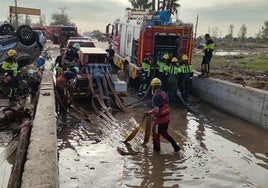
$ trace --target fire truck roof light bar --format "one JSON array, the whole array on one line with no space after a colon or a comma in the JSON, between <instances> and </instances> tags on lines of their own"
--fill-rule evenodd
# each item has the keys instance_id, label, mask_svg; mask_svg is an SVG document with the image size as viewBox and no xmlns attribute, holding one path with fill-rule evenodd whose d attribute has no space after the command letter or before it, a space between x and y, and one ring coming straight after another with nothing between
<instances>
[{"instance_id":1,"label":"fire truck roof light bar","mask_svg":"<svg viewBox=\"0 0 268 188\"><path fill-rule=\"evenodd\" d=\"M162 36L181 36L181 34L179 33L160 33L156 32L155 35Z\"/></svg>"}]
</instances>

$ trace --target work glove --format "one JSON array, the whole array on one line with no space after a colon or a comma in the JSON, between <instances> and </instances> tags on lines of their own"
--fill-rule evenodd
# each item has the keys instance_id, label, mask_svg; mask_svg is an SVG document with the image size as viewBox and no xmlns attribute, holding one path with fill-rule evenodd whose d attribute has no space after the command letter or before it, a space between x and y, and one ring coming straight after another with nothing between
<instances>
[{"instance_id":1,"label":"work glove","mask_svg":"<svg viewBox=\"0 0 268 188\"><path fill-rule=\"evenodd\" d=\"M143 115L144 117L149 116L149 113L147 111L143 113Z\"/></svg>"}]
</instances>

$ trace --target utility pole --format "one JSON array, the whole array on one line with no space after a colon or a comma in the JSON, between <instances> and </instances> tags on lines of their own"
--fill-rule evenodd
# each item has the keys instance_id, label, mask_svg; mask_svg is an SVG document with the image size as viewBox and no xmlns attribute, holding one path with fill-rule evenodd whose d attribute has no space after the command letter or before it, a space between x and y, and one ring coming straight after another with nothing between
<instances>
[{"instance_id":1,"label":"utility pole","mask_svg":"<svg viewBox=\"0 0 268 188\"><path fill-rule=\"evenodd\" d=\"M196 40L197 30L198 23L199 15L197 15L196 23L195 28L194 40Z\"/></svg>"},{"instance_id":2,"label":"utility pole","mask_svg":"<svg viewBox=\"0 0 268 188\"><path fill-rule=\"evenodd\" d=\"M19 28L18 27L18 17L17 4L17 0L15 0L15 19L16 17L15 29Z\"/></svg>"}]
</instances>

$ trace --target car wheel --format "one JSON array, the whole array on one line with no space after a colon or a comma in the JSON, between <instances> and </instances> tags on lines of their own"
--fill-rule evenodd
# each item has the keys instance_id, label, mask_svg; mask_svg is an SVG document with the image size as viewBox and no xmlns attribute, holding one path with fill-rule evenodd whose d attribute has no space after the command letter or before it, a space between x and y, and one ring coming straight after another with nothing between
<instances>
[{"instance_id":1,"label":"car wheel","mask_svg":"<svg viewBox=\"0 0 268 188\"><path fill-rule=\"evenodd\" d=\"M17 36L21 43L28 46L29 45L31 45L35 43L37 38L37 34L33 31L31 27L27 25L22 25L18 27L17 32Z\"/></svg>"},{"instance_id":2,"label":"car wheel","mask_svg":"<svg viewBox=\"0 0 268 188\"><path fill-rule=\"evenodd\" d=\"M0 35L6 35L13 34L15 31L14 27L12 25L8 24L4 24L0 26Z\"/></svg>"}]
</instances>

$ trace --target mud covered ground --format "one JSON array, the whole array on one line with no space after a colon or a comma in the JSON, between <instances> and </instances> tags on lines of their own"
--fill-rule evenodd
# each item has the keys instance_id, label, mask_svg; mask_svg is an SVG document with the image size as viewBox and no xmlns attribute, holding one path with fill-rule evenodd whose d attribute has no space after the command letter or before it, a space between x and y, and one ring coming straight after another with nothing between
<instances>
[{"instance_id":1,"label":"mud covered ground","mask_svg":"<svg viewBox=\"0 0 268 188\"><path fill-rule=\"evenodd\" d=\"M228 43L216 42L216 47L215 52L211 61L211 66L210 70L211 72L210 77L228 81L234 83L241 84L241 85L260 89L268 91L268 44L244 43L245 44L233 43L234 44ZM192 63L195 71L200 71L200 69L202 58L202 50L199 48L194 48ZM256 66L257 68L247 68L252 66Z\"/></svg>"}]
</instances>

